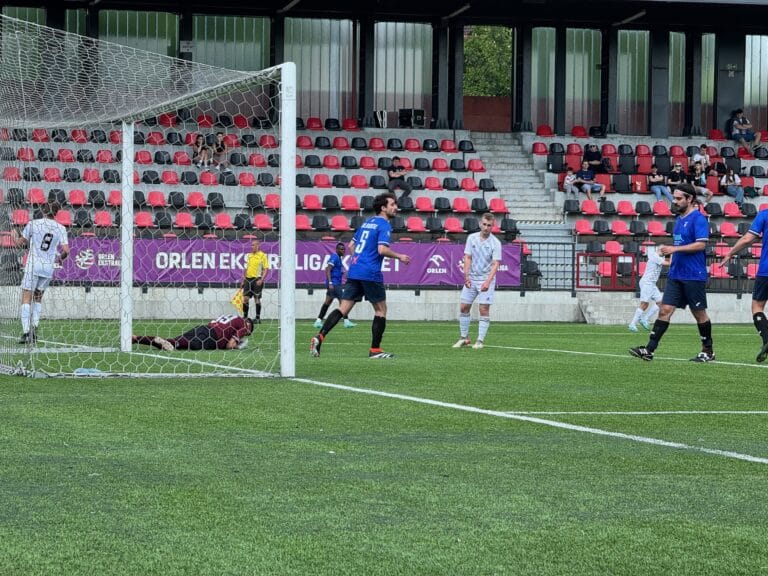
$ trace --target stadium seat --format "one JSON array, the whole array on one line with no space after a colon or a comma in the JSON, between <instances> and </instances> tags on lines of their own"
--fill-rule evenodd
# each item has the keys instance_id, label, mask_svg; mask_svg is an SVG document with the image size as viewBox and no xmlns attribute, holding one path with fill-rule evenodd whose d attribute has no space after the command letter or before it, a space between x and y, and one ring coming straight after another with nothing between
<instances>
[{"instance_id":1,"label":"stadium seat","mask_svg":"<svg viewBox=\"0 0 768 576\"><path fill-rule=\"evenodd\" d=\"M110 228L114 226L111 212L107 210L100 210L95 212L93 222L95 227L104 228Z\"/></svg>"},{"instance_id":2,"label":"stadium seat","mask_svg":"<svg viewBox=\"0 0 768 576\"><path fill-rule=\"evenodd\" d=\"M450 216L452 217L446 217L444 224L444 228L447 233L458 234L464 233L460 220L456 217Z\"/></svg>"},{"instance_id":3,"label":"stadium seat","mask_svg":"<svg viewBox=\"0 0 768 576\"><path fill-rule=\"evenodd\" d=\"M736 225L732 222L725 221L721 225L719 231L721 236L725 238L738 238L741 236L738 231Z\"/></svg>"},{"instance_id":4,"label":"stadium seat","mask_svg":"<svg viewBox=\"0 0 768 576\"><path fill-rule=\"evenodd\" d=\"M674 215L671 211L669 204L668 205L666 201L660 200L655 202L652 206L652 210L654 215L660 217L670 217Z\"/></svg>"},{"instance_id":5,"label":"stadium seat","mask_svg":"<svg viewBox=\"0 0 768 576\"><path fill-rule=\"evenodd\" d=\"M387 149L390 151L394 151L398 152L404 150L403 144L401 139L397 138L389 138L387 141Z\"/></svg>"},{"instance_id":6,"label":"stadium seat","mask_svg":"<svg viewBox=\"0 0 768 576\"><path fill-rule=\"evenodd\" d=\"M356 212L360 212L360 206L357 197L351 194L347 194L342 196L340 206L342 211Z\"/></svg>"},{"instance_id":7,"label":"stadium seat","mask_svg":"<svg viewBox=\"0 0 768 576\"><path fill-rule=\"evenodd\" d=\"M187 195L186 204L190 209L207 209L207 203L205 197L202 192L198 191L192 191Z\"/></svg>"},{"instance_id":8,"label":"stadium seat","mask_svg":"<svg viewBox=\"0 0 768 576\"><path fill-rule=\"evenodd\" d=\"M351 141L351 145L352 149L360 151L368 150L368 144L365 138L358 136L357 137L353 137Z\"/></svg>"},{"instance_id":9,"label":"stadium seat","mask_svg":"<svg viewBox=\"0 0 768 576\"><path fill-rule=\"evenodd\" d=\"M315 174L313 179L313 183L314 187L319 188L332 188L331 183L328 175L323 173Z\"/></svg>"},{"instance_id":10,"label":"stadium seat","mask_svg":"<svg viewBox=\"0 0 768 576\"><path fill-rule=\"evenodd\" d=\"M449 167L445 158L438 157L433 160L432 165L432 170L438 172L449 172Z\"/></svg>"},{"instance_id":11,"label":"stadium seat","mask_svg":"<svg viewBox=\"0 0 768 576\"><path fill-rule=\"evenodd\" d=\"M432 176L425 178L424 184L426 189L436 191L442 191L443 189L442 185L437 177Z\"/></svg>"},{"instance_id":12,"label":"stadium seat","mask_svg":"<svg viewBox=\"0 0 768 576\"><path fill-rule=\"evenodd\" d=\"M270 134L264 134L259 137L259 146L263 148L278 148L278 143L274 136Z\"/></svg>"},{"instance_id":13,"label":"stadium seat","mask_svg":"<svg viewBox=\"0 0 768 576\"><path fill-rule=\"evenodd\" d=\"M599 208L597 202L593 200L586 199L581 202L581 213L584 215L600 215L601 213Z\"/></svg>"},{"instance_id":14,"label":"stadium seat","mask_svg":"<svg viewBox=\"0 0 768 576\"><path fill-rule=\"evenodd\" d=\"M350 144L347 138L343 136L337 136L333 138L332 147L337 150L343 151L350 150L351 148Z\"/></svg>"},{"instance_id":15,"label":"stadium seat","mask_svg":"<svg viewBox=\"0 0 768 576\"><path fill-rule=\"evenodd\" d=\"M308 117L305 124L306 129L317 131L323 130L323 123L319 117Z\"/></svg>"},{"instance_id":16,"label":"stadium seat","mask_svg":"<svg viewBox=\"0 0 768 576\"><path fill-rule=\"evenodd\" d=\"M549 154L549 152L546 144L542 142L534 142L532 145L532 154L539 156L545 156Z\"/></svg>"},{"instance_id":17,"label":"stadium seat","mask_svg":"<svg viewBox=\"0 0 768 576\"><path fill-rule=\"evenodd\" d=\"M164 193L160 191L155 190L153 191L149 191L147 195L147 203L150 207L155 208L163 208L167 206L165 197Z\"/></svg>"},{"instance_id":18,"label":"stadium seat","mask_svg":"<svg viewBox=\"0 0 768 576\"><path fill-rule=\"evenodd\" d=\"M305 194L302 204L304 210L309 211L322 211L323 207L320 198L315 194Z\"/></svg>"},{"instance_id":19,"label":"stadium seat","mask_svg":"<svg viewBox=\"0 0 768 576\"><path fill-rule=\"evenodd\" d=\"M356 118L344 118L342 122L342 129L345 131L359 131L360 127Z\"/></svg>"},{"instance_id":20,"label":"stadium seat","mask_svg":"<svg viewBox=\"0 0 768 576\"><path fill-rule=\"evenodd\" d=\"M723 266L722 267L718 261L709 265L708 270L710 278L717 279L724 279L731 278L727 268Z\"/></svg>"},{"instance_id":21,"label":"stadium seat","mask_svg":"<svg viewBox=\"0 0 768 576\"><path fill-rule=\"evenodd\" d=\"M574 227L574 233L577 235L595 235L595 234L589 221L585 219L580 219L575 222Z\"/></svg>"},{"instance_id":22,"label":"stadium seat","mask_svg":"<svg viewBox=\"0 0 768 576\"><path fill-rule=\"evenodd\" d=\"M571 136L578 138L588 138L588 133L585 127L580 125L574 125L571 131Z\"/></svg>"},{"instance_id":23,"label":"stadium seat","mask_svg":"<svg viewBox=\"0 0 768 576\"><path fill-rule=\"evenodd\" d=\"M281 204L281 198L279 194L271 193L266 195L264 201L264 207L268 210L279 211Z\"/></svg>"},{"instance_id":24,"label":"stadium seat","mask_svg":"<svg viewBox=\"0 0 768 576\"><path fill-rule=\"evenodd\" d=\"M468 201L467 198L461 197L455 197L453 203L453 213L471 213L472 210Z\"/></svg>"},{"instance_id":25,"label":"stadium seat","mask_svg":"<svg viewBox=\"0 0 768 576\"><path fill-rule=\"evenodd\" d=\"M199 114L196 119L197 124L199 128L212 128L214 123L213 117L209 115L205 114Z\"/></svg>"},{"instance_id":26,"label":"stadium seat","mask_svg":"<svg viewBox=\"0 0 768 576\"><path fill-rule=\"evenodd\" d=\"M362 156L359 160L359 165L360 169L369 170L374 170L378 169L377 165L373 158L369 156Z\"/></svg>"},{"instance_id":27,"label":"stadium seat","mask_svg":"<svg viewBox=\"0 0 768 576\"><path fill-rule=\"evenodd\" d=\"M719 129L711 129L708 131L707 138L708 140L719 141L726 141L724 133Z\"/></svg>"},{"instance_id":28,"label":"stadium seat","mask_svg":"<svg viewBox=\"0 0 768 576\"><path fill-rule=\"evenodd\" d=\"M78 143L88 143L88 135L86 131L82 129L73 129L70 134L70 141Z\"/></svg>"},{"instance_id":29,"label":"stadium seat","mask_svg":"<svg viewBox=\"0 0 768 576\"><path fill-rule=\"evenodd\" d=\"M455 141L450 139L442 139L440 143L440 150L444 153L448 153L450 154L458 152Z\"/></svg>"},{"instance_id":30,"label":"stadium seat","mask_svg":"<svg viewBox=\"0 0 768 576\"><path fill-rule=\"evenodd\" d=\"M184 211L178 211L175 216L173 227L181 229L191 229L195 228L195 224L191 213Z\"/></svg>"},{"instance_id":31,"label":"stadium seat","mask_svg":"<svg viewBox=\"0 0 768 576\"><path fill-rule=\"evenodd\" d=\"M312 140L310 136L304 135L299 135L297 139L296 145L297 149L304 149L306 150L315 148Z\"/></svg>"},{"instance_id":32,"label":"stadium seat","mask_svg":"<svg viewBox=\"0 0 768 576\"><path fill-rule=\"evenodd\" d=\"M433 203L431 198L426 196L420 196L415 199L414 207L417 212L425 212L429 213L434 212L434 208Z\"/></svg>"},{"instance_id":33,"label":"stadium seat","mask_svg":"<svg viewBox=\"0 0 768 576\"><path fill-rule=\"evenodd\" d=\"M134 159L137 164L152 164L153 162L152 156L150 152L146 150L137 150L135 153L135 159Z\"/></svg>"},{"instance_id":34,"label":"stadium seat","mask_svg":"<svg viewBox=\"0 0 768 576\"><path fill-rule=\"evenodd\" d=\"M616 255L624 254L622 245L618 241L614 240L609 240L605 242L604 251L609 254Z\"/></svg>"},{"instance_id":35,"label":"stadium seat","mask_svg":"<svg viewBox=\"0 0 768 576\"><path fill-rule=\"evenodd\" d=\"M38 206L46 203L47 199L44 192L42 188L28 188L26 200L29 205Z\"/></svg>"},{"instance_id":36,"label":"stadium seat","mask_svg":"<svg viewBox=\"0 0 768 576\"><path fill-rule=\"evenodd\" d=\"M476 192L480 190L477 184L473 178L463 178L460 185L462 190L470 192ZM446 185L444 189L449 189Z\"/></svg>"},{"instance_id":37,"label":"stadium seat","mask_svg":"<svg viewBox=\"0 0 768 576\"><path fill-rule=\"evenodd\" d=\"M254 216L253 225L256 229L263 231L268 231L273 230L273 224L269 216L270 215L260 213Z\"/></svg>"},{"instance_id":38,"label":"stadium seat","mask_svg":"<svg viewBox=\"0 0 768 576\"><path fill-rule=\"evenodd\" d=\"M359 189L368 189L368 184L364 176L357 174L359 175L353 175L351 179L351 184L352 188Z\"/></svg>"},{"instance_id":39,"label":"stadium seat","mask_svg":"<svg viewBox=\"0 0 768 576\"><path fill-rule=\"evenodd\" d=\"M491 198L489 204L489 211L494 214L499 214L504 215L509 214L509 210L506 205L504 198Z\"/></svg>"},{"instance_id":40,"label":"stadium seat","mask_svg":"<svg viewBox=\"0 0 768 576\"><path fill-rule=\"evenodd\" d=\"M122 204L122 190L110 190L107 199L107 205L111 207L120 207Z\"/></svg>"},{"instance_id":41,"label":"stadium seat","mask_svg":"<svg viewBox=\"0 0 768 576\"><path fill-rule=\"evenodd\" d=\"M232 222L230 214L226 212L219 212L214 215L214 228L224 230L235 229L234 225Z\"/></svg>"},{"instance_id":42,"label":"stadium seat","mask_svg":"<svg viewBox=\"0 0 768 576\"><path fill-rule=\"evenodd\" d=\"M626 200L619 200L617 207L617 214L620 216L630 217L634 217L638 215L634 207L630 201Z\"/></svg>"},{"instance_id":43,"label":"stadium seat","mask_svg":"<svg viewBox=\"0 0 768 576\"><path fill-rule=\"evenodd\" d=\"M326 169L336 170L340 168L339 160L337 156L333 155L324 155L322 165Z\"/></svg>"},{"instance_id":44,"label":"stadium seat","mask_svg":"<svg viewBox=\"0 0 768 576\"><path fill-rule=\"evenodd\" d=\"M467 167L469 171L474 172L486 172L486 169L481 160L477 158L473 158L468 161Z\"/></svg>"},{"instance_id":45,"label":"stadium seat","mask_svg":"<svg viewBox=\"0 0 768 576\"><path fill-rule=\"evenodd\" d=\"M406 223L406 228L408 232L414 232L418 233L423 232L428 232L421 217L416 216L412 216L407 218Z\"/></svg>"},{"instance_id":46,"label":"stadium seat","mask_svg":"<svg viewBox=\"0 0 768 576\"><path fill-rule=\"evenodd\" d=\"M157 131L153 131L148 133L145 143L148 145L160 145L165 144L165 139L163 133Z\"/></svg>"},{"instance_id":47,"label":"stadium seat","mask_svg":"<svg viewBox=\"0 0 768 576\"><path fill-rule=\"evenodd\" d=\"M542 137L551 137L555 135L550 125L542 124L537 127L536 131L536 135Z\"/></svg>"},{"instance_id":48,"label":"stadium seat","mask_svg":"<svg viewBox=\"0 0 768 576\"><path fill-rule=\"evenodd\" d=\"M135 214L134 219L134 225L138 228L154 228L155 226L153 218L151 213L146 211L140 211Z\"/></svg>"},{"instance_id":49,"label":"stadium seat","mask_svg":"<svg viewBox=\"0 0 768 576\"><path fill-rule=\"evenodd\" d=\"M368 146L371 151L378 151L382 152L387 150L386 146L382 138L378 137L371 137L368 143Z\"/></svg>"},{"instance_id":50,"label":"stadium seat","mask_svg":"<svg viewBox=\"0 0 768 576\"><path fill-rule=\"evenodd\" d=\"M723 215L727 218L741 218L744 216L740 208L736 202L727 202L723 207Z\"/></svg>"},{"instance_id":51,"label":"stadium seat","mask_svg":"<svg viewBox=\"0 0 768 576\"><path fill-rule=\"evenodd\" d=\"M615 236L623 236L632 235L632 232L629 230L626 222L617 219L611 222L611 233Z\"/></svg>"},{"instance_id":52,"label":"stadium seat","mask_svg":"<svg viewBox=\"0 0 768 576\"><path fill-rule=\"evenodd\" d=\"M199 181L201 185L212 186L218 185L218 178L216 174L208 171L200 173Z\"/></svg>"},{"instance_id":53,"label":"stadium seat","mask_svg":"<svg viewBox=\"0 0 768 576\"><path fill-rule=\"evenodd\" d=\"M331 229L335 231L351 231L352 229L349 224L346 217L342 215L336 215L332 217L330 224Z\"/></svg>"},{"instance_id":54,"label":"stadium seat","mask_svg":"<svg viewBox=\"0 0 768 576\"><path fill-rule=\"evenodd\" d=\"M77 207L86 206L88 203L85 192L80 189L70 189L68 197L68 202L70 206Z\"/></svg>"},{"instance_id":55,"label":"stadium seat","mask_svg":"<svg viewBox=\"0 0 768 576\"><path fill-rule=\"evenodd\" d=\"M473 216L464 218L462 225L463 228L466 233L471 234L480 231L480 227L478 219Z\"/></svg>"},{"instance_id":56,"label":"stadium seat","mask_svg":"<svg viewBox=\"0 0 768 576\"><path fill-rule=\"evenodd\" d=\"M663 223L659 221L649 221L647 228L649 236L669 236L669 234L666 230Z\"/></svg>"},{"instance_id":57,"label":"stadium seat","mask_svg":"<svg viewBox=\"0 0 768 576\"><path fill-rule=\"evenodd\" d=\"M22 180L20 168L16 166L6 166L3 170L3 180L13 182L20 181Z\"/></svg>"},{"instance_id":58,"label":"stadium seat","mask_svg":"<svg viewBox=\"0 0 768 576\"><path fill-rule=\"evenodd\" d=\"M298 231L308 231L312 230L310 222L306 214L296 214L295 219L295 229Z\"/></svg>"},{"instance_id":59,"label":"stadium seat","mask_svg":"<svg viewBox=\"0 0 768 576\"><path fill-rule=\"evenodd\" d=\"M409 152L420 152L422 148L421 149L421 144L419 140L415 138L406 138L404 145L405 150Z\"/></svg>"}]
</instances>

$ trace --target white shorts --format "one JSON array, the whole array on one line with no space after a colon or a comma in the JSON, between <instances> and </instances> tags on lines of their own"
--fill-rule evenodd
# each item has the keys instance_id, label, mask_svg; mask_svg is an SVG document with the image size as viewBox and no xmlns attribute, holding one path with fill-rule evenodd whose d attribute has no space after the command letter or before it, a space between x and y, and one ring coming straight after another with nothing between
<instances>
[{"instance_id":1,"label":"white shorts","mask_svg":"<svg viewBox=\"0 0 768 576\"><path fill-rule=\"evenodd\" d=\"M472 304L477 299L478 303L492 305L495 292L495 282L491 284L488 290L484 292L479 291L484 281L477 282L471 281L472 287L467 289L466 285L462 287L460 302L464 304Z\"/></svg>"},{"instance_id":2,"label":"white shorts","mask_svg":"<svg viewBox=\"0 0 768 576\"><path fill-rule=\"evenodd\" d=\"M52 276L43 276L35 273L36 271L30 267L26 267L24 273L21 283L21 289L29 291L38 291L42 292L46 290L52 280Z\"/></svg>"},{"instance_id":3,"label":"white shorts","mask_svg":"<svg viewBox=\"0 0 768 576\"><path fill-rule=\"evenodd\" d=\"M649 302L653 301L658 302L662 300L662 294L655 283L640 283L640 302Z\"/></svg>"}]
</instances>

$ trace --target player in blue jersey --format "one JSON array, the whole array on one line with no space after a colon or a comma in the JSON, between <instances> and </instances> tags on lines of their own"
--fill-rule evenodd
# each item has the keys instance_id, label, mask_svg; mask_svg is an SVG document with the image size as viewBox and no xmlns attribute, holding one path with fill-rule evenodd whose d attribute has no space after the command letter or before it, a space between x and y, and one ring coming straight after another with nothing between
<instances>
[{"instance_id":1,"label":"player in blue jersey","mask_svg":"<svg viewBox=\"0 0 768 576\"><path fill-rule=\"evenodd\" d=\"M311 339L310 356L319 357L321 346L326 336L341 319L347 316L356 303L364 297L370 302L374 310L374 318L372 324L372 337L369 358L376 359L384 359L394 357L381 349L381 341L386 325L386 295L381 268L384 258L394 258L406 264L411 263L408 255L395 252L390 247L391 226L389 221L397 212L395 194L385 193L374 197L374 211L376 215L360 226L349 244L349 248L353 255L347 276L347 281L343 289L341 302L338 308L329 315L318 334Z\"/></svg>"},{"instance_id":2,"label":"player in blue jersey","mask_svg":"<svg viewBox=\"0 0 768 576\"><path fill-rule=\"evenodd\" d=\"M752 304L751 309L753 317L753 321L758 333L762 339L762 347L756 358L756 362L763 363L768 356L768 321L764 312L768 295L768 249L761 248L759 263L752 295ZM760 211L753 221L748 231L737 242L721 260L721 265L725 266L733 256L760 238L766 239L768 230L768 208Z\"/></svg>"},{"instance_id":3,"label":"player in blue jersey","mask_svg":"<svg viewBox=\"0 0 768 576\"><path fill-rule=\"evenodd\" d=\"M706 283L708 276L705 251L709 236L708 220L698 209L697 193L692 185L686 183L677 185L673 193L672 210L677 214L673 234L674 244L662 246L659 251L662 256L672 255L669 273L658 317L653 326L647 345L629 349L631 355L650 362L653 358L654 352L667 329L675 309L689 307L696 321L702 344L702 351L691 360L697 362L709 362L715 359L711 330L711 323L707 313Z\"/></svg>"},{"instance_id":4,"label":"player in blue jersey","mask_svg":"<svg viewBox=\"0 0 768 576\"><path fill-rule=\"evenodd\" d=\"M314 327L318 329L322 328L323 322L328 309L334 299L338 299L341 303L344 271L342 260L345 254L346 245L342 242L338 242L335 251L329 258L325 271L325 276L326 296L314 325ZM344 319L344 327L349 328L357 326L345 316Z\"/></svg>"}]
</instances>

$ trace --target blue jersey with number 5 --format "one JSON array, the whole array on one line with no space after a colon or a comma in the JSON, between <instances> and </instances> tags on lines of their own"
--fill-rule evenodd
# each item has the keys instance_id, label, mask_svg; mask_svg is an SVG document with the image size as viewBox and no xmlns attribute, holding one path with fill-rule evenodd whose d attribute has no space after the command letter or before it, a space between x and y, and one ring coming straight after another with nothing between
<instances>
[{"instance_id":1,"label":"blue jersey with number 5","mask_svg":"<svg viewBox=\"0 0 768 576\"><path fill-rule=\"evenodd\" d=\"M385 218L377 216L369 219L356 231L353 241L355 245L348 273L348 279L383 282L383 276L381 268L384 257L379 254L378 249L380 245L389 246L390 242L391 228L389 221Z\"/></svg>"}]
</instances>

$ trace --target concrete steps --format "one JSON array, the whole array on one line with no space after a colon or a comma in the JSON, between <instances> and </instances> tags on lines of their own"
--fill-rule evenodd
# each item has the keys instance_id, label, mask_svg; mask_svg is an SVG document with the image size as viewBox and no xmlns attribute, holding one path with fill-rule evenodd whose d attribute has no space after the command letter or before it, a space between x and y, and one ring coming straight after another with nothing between
<instances>
[{"instance_id":1,"label":"concrete steps","mask_svg":"<svg viewBox=\"0 0 768 576\"><path fill-rule=\"evenodd\" d=\"M577 297L581 311L587 324L610 325L619 325L628 324L637 306L637 299L634 292L578 292Z\"/></svg>"}]
</instances>

